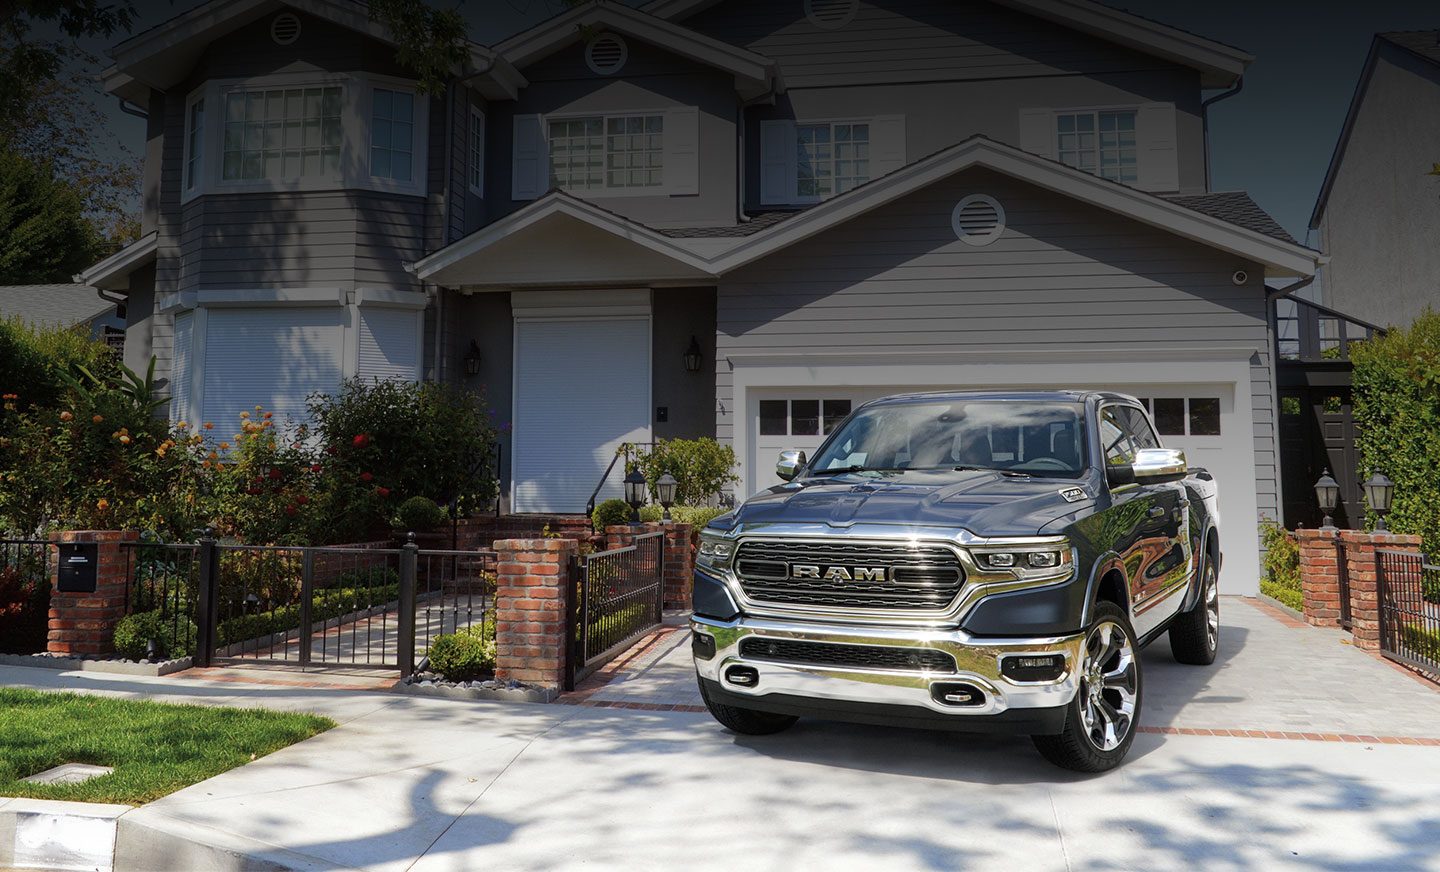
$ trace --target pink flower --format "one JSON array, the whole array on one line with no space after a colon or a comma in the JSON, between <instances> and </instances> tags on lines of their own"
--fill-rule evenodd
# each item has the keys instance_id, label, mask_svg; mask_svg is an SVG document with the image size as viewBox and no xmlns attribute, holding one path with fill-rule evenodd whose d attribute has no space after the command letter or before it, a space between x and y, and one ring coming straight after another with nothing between
<instances>
[{"instance_id":1,"label":"pink flower","mask_svg":"<svg viewBox=\"0 0 1440 872\"><path fill-rule=\"evenodd\" d=\"M361 433L355 436L352 441L355 447L363 447L369 443L369 434Z\"/></svg>"}]
</instances>

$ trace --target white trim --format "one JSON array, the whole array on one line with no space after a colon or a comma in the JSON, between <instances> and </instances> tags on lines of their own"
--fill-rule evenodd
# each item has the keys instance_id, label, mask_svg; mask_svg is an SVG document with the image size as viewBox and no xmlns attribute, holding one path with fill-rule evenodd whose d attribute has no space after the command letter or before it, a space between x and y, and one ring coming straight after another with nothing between
<instances>
[{"instance_id":1,"label":"white trim","mask_svg":"<svg viewBox=\"0 0 1440 872\"><path fill-rule=\"evenodd\" d=\"M388 288L359 287L353 291L354 305L361 306L381 306L394 308L425 309L429 302L427 295L421 292L408 291Z\"/></svg>"},{"instance_id":2,"label":"white trim","mask_svg":"<svg viewBox=\"0 0 1440 872\"><path fill-rule=\"evenodd\" d=\"M75 283L100 289L121 291L128 290L128 278L133 272L154 261L158 244L158 231L152 231L72 277Z\"/></svg>"},{"instance_id":3,"label":"white trim","mask_svg":"<svg viewBox=\"0 0 1440 872\"><path fill-rule=\"evenodd\" d=\"M208 289L162 294L156 307L163 312L206 307L233 308L269 308L293 306L310 307L347 304L347 291L342 288L313 288Z\"/></svg>"},{"instance_id":4,"label":"white trim","mask_svg":"<svg viewBox=\"0 0 1440 872\"><path fill-rule=\"evenodd\" d=\"M467 185L469 192L478 197L484 198L486 116L484 111L478 106L469 103L466 147L467 163Z\"/></svg>"}]
</instances>

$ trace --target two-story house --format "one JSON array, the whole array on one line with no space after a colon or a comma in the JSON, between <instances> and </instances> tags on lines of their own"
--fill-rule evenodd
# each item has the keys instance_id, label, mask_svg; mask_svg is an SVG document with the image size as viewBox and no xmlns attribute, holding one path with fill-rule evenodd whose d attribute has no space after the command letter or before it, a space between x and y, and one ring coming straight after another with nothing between
<instances>
[{"instance_id":1,"label":"two-story house","mask_svg":"<svg viewBox=\"0 0 1440 872\"><path fill-rule=\"evenodd\" d=\"M1294 242L1243 193L1208 190L1203 92L1234 87L1251 58L1240 50L1085 0L656 0L637 9L601 1L581 5L487 49L477 47L443 94L422 96L362 7L337 0L213 2L118 46L108 87L149 113L145 239L86 274L87 283L129 292L132 358L155 354L170 382L174 417L222 419L256 403L298 414L304 395L350 375L443 378L480 388L512 427L502 469L505 508L515 512L580 512L621 443L712 434L737 450L742 496L771 484L778 449L813 449L857 403L892 392L958 386L1105 386L1148 398L1163 437L1222 483L1228 591L1253 593L1259 568L1253 519L1278 512L1275 387L1264 278L1313 276L1319 254ZM1036 434L1035 443L996 451L1074 451L1057 434Z\"/></svg>"}]
</instances>

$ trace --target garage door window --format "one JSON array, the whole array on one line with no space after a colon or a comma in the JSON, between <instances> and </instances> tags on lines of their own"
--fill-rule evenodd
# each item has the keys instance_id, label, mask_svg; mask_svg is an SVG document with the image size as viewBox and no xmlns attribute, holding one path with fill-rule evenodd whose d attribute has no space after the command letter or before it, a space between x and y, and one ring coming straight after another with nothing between
<instances>
[{"instance_id":1,"label":"garage door window","mask_svg":"<svg viewBox=\"0 0 1440 872\"><path fill-rule=\"evenodd\" d=\"M777 435L812 436L827 435L851 412L852 402L847 399L792 399L788 400L760 400L759 405L759 435L766 436Z\"/></svg>"},{"instance_id":2,"label":"garage door window","mask_svg":"<svg viewBox=\"0 0 1440 872\"><path fill-rule=\"evenodd\" d=\"M1220 413L1220 400L1214 397L1172 398L1157 397L1153 398L1141 398L1140 402L1150 411L1158 433L1163 436L1221 436Z\"/></svg>"}]
</instances>

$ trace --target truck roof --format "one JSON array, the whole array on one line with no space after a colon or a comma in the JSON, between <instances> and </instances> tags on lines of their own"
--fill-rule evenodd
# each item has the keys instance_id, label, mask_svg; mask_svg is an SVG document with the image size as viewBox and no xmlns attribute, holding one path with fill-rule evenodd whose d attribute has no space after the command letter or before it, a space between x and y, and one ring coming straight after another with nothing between
<instances>
[{"instance_id":1,"label":"truck roof","mask_svg":"<svg viewBox=\"0 0 1440 872\"><path fill-rule=\"evenodd\" d=\"M1129 395L1111 391L1074 389L1070 390L947 390L903 393L889 396L872 401L864 405L910 402L928 400L1023 400L1045 402L1059 402L1080 403L1092 398L1122 400L1134 402L1135 398Z\"/></svg>"}]
</instances>

